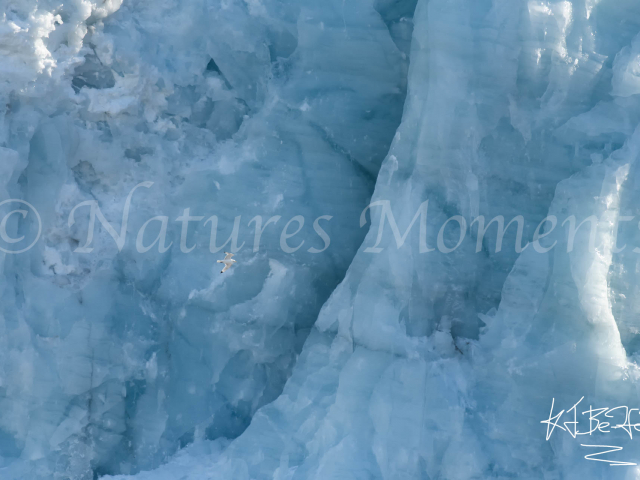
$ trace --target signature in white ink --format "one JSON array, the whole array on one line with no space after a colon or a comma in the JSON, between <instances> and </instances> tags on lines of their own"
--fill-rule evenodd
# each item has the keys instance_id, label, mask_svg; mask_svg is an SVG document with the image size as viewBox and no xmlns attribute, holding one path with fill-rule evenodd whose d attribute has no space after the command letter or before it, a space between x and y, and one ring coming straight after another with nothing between
<instances>
[{"instance_id":1,"label":"signature in white ink","mask_svg":"<svg viewBox=\"0 0 640 480\"><path fill-rule=\"evenodd\" d=\"M613 430L622 429L633 439L633 432L640 432L640 423L631 423L631 417L635 412L640 422L640 409L621 406L610 408L594 408L590 406L588 410L581 412L581 416L588 416L588 429L581 431L579 427L578 414L578 407L583 400L584 396L568 410L562 410L554 414L555 399L552 400L551 410L548 419L540 422L547 425L546 438L548 442L556 428L568 433L575 439L579 436L590 435L595 433L606 434ZM608 445L597 445L581 444L582 447L605 449L605 450L585 455L584 459L608 463L611 466L633 466L638 464L601 458L595 458L609 453L613 453L623 450L623 447ZM561 423L561 418L566 414L570 419Z\"/></svg>"}]
</instances>

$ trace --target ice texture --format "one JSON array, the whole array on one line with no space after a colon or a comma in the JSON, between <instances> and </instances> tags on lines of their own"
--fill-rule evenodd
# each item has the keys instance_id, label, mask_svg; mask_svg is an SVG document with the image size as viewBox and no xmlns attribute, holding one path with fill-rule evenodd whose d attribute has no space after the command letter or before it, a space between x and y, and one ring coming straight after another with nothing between
<instances>
[{"instance_id":1,"label":"ice texture","mask_svg":"<svg viewBox=\"0 0 640 480\"><path fill-rule=\"evenodd\" d=\"M42 219L42 236L36 247L21 255L2 255L0 340L0 479L87 479L156 468L179 449L198 440L233 439L245 430L256 410L279 396L324 301L341 280L365 234L357 222L373 191L375 178L400 122L406 89L412 8L372 2L150 1L2 1L0 74L2 199L20 198L34 206ZM187 208L190 216L217 217L216 247L221 247L238 223L238 237L221 250L240 248L238 265L223 276L208 246L214 221L191 224L184 247L176 220ZM136 232L153 216L168 216L172 225L168 232L169 251L140 253L136 246ZM127 227L128 239L120 246L99 224L92 242L82 254L89 229L89 205L70 213L82 202L94 201L118 235L128 195L133 192ZM281 230L292 218L304 218L305 226L288 244L299 251L282 251ZM12 237L34 234L35 223L11 216ZM281 218L265 228L258 249L255 243L256 216ZM323 228L333 245L322 255L323 241L314 228L314 219L324 216ZM159 221L149 224L145 243L149 245L161 227Z\"/></svg>"},{"instance_id":2,"label":"ice texture","mask_svg":"<svg viewBox=\"0 0 640 480\"><path fill-rule=\"evenodd\" d=\"M28 254L0 257L0 477L10 479L212 480L295 479L640 479L640 468L587 460L581 443L625 446L614 459L640 463L640 447L622 429L578 440L557 429L547 442L545 421L553 398L558 412L585 397L584 407L639 406L640 290L640 229L624 219L638 214L640 168L640 4L635 0L395 0L268 0L76 2L65 4L21 0L7 3L1 22L0 198L22 198L35 206L43 217L43 238ZM88 216L79 214L70 232L67 221L71 208L85 200L96 199L108 220L118 227L127 194L143 181L155 184L137 188L129 228L133 235L153 215L218 215L220 246L241 216L242 261L223 278L208 248L209 226L192 227L190 242L200 245L188 255L179 251L179 231L169 232L174 244L167 253L138 253L130 241L119 252L109 234L96 236L91 254L73 253L85 240ZM520 253L514 249L516 229L508 230L500 253L490 232L477 253L477 228L454 251L421 252L417 224L401 248L374 206L367 215L369 234L360 228L360 216L370 202L387 201L402 232L428 200L427 244L435 249L441 224L457 214L470 225L477 216L523 216L526 242L546 215L599 219L593 240L585 227L573 239L560 227ZM297 214L308 220L295 243L306 243L291 255L280 248L280 228ZM279 226L266 226L258 253L251 250L255 232L246 224L256 215L281 215ZM322 215L334 216L327 227L332 247L317 256L308 247L323 248L308 221ZM452 225L443 241L454 246L459 233ZM36 226L23 221L13 229L28 235Z\"/></svg>"},{"instance_id":3,"label":"ice texture","mask_svg":"<svg viewBox=\"0 0 640 480\"><path fill-rule=\"evenodd\" d=\"M428 243L433 247L442 221L458 213L470 223L478 215L525 216L527 240L545 215L571 212L579 218L595 215L603 221L597 232L595 253L588 250L588 230L578 231L572 253L568 253L565 230L557 230L541 242L545 248L557 241L556 248L543 255L530 248L519 256L512 247L497 254L490 244L477 255L475 236L468 237L454 253L420 253L416 234L399 250L389 229L383 238L379 255L364 251L376 244L380 216L373 216L371 230L341 283L324 306L281 397L256 413L249 428L220 454L211 455L205 470L200 456L187 463L184 456L151 473L138 475L141 480L176 478L176 467L187 479L271 479L382 478L386 479L585 478L636 478L637 469L586 461L579 441L556 434L546 443L544 424L552 399L568 409L583 395L595 406L631 405L638 400L636 307L637 252L613 253L619 217L636 213L636 182L639 141L636 77L640 7L636 2L590 2L434 1L418 2L410 57L409 88L403 120L379 175L373 200L390 200L398 224L407 226L423 201L429 200ZM637 225L620 225L619 244L637 245ZM621 460L638 459L639 449L627 440ZM618 431L609 442L619 441L625 434Z\"/></svg>"}]
</instances>

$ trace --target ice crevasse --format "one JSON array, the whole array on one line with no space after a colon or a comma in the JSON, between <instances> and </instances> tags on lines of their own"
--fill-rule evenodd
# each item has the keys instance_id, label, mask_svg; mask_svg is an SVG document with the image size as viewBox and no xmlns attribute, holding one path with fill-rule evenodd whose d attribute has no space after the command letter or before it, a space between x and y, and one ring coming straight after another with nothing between
<instances>
[{"instance_id":1,"label":"ice crevasse","mask_svg":"<svg viewBox=\"0 0 640 480\"><path fill-rule=\"evenodd\" d=\"M2 257L0 336L0 474L1 478L224 479L574 479L639 478L639 467L588 460L589 444L624 447L606 458L640 464L638 440L621 428L576 439L558 427L547 439L549 409L569 409L584 396L584 407L639 406L638 305L640 229L627 218L637 216L640 136L640 3L629 0L572 1L464 0L282 2L266 1L125 2L7 3L0 30L2 45L2 196L31 202L43 218L43 238L27 254ZM96 236L91 254L74 254L88 227L84 216L67 229L69 211L81 201L96 200L107 218L118 225L127 193L142 181L154 183L135 192L138 207L129 220L132 233L153 215L218 215L221 242L241 216L244 261L222 278L208 249L209 225L195 226L191 237L204 247L183 255L176 243L168 252L139 254L130 243L118 251L109 235ZM514 248L516 229L508 229L500 253L490 233L479 250L473 227L455 250L422 252L417 224L401 246L376 209L369 209L366 237L359 220L368 203L387 202L402 231L427 200L426 243L434 249L442 223L456 215L470 226L476 217L523 216L525 242L545 217L597 217L597 229L580 228L573 238L560 226L519 254ZM260 251L252 252L251 217L267 212L288 219L328 215L332 247L319 256L307 249L323 247L309 225L299 233L305 247L289 255L281 250L280 229L265 228ZM37 226L25 221L9 225L25 236ZM443 240L454 246L460 234L452 225Z\"/></svg>"}]
</instances>

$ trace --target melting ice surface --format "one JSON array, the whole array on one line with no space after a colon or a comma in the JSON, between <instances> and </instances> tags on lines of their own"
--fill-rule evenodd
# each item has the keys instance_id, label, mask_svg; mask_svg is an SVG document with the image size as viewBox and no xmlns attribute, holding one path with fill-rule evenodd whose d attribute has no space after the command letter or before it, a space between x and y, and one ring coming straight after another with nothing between
<instances>
[{"instance_id":1,"label":"melting ice surface","mask_svg":"<svg viewBox=\"0 0 640 480\"><path fill-rule=\"evenodd\" d=\"M545 425L552 399L564 410L585 396L585 406L640 408L639 346L640 230L624 218L638 215L640 168L640 4L635 0L523 1L519 0L299 0L125 0L53 2L4 0L0 28L0 197L28 200L42 216L42 235L35 247L21 255L0 255L0 478L5 479L331 479L640 478L639 468L586 460L585 444L624 446L614 460L640 463L640 447L622 430L578 440L557 429L547 442ZM401 249L386 229L377 255L365 250L376 243L380 217L373 216L369 235L359 226L360 212L372 200L389 200L396 222L404 228L428 199L427 244L435 246L440 225L450 216L524 217L526 241L547 215L599 218L592 250L588 228L579 231L570 250L565 229L555 229L541 242L549 251L498 249L491 234L478 254L473 229L456 251L420 253L417 227ZM183 254L174 221L188 207L192 216L218 216L218 246L229 236L239 216L238 264L222 277L209 248L212 224L194 223L189 234L194 250ZM136 190L127 229L131 236L120 252L109 234L98 229L89 254L74 251L85 243L90 217L79 209L73 226L67 222L73 206L91 199L118 230L127 194L140 182L154 182ZM172 219L167 253L137 251L134 237L146 220L163 214ZM291 254L280 248L282 226L298 215L307 221L291 245L306 243ZM279 223L265 226L258 252L253 250L255 216L281 216ZM331 246L319 255L307 251L324 247L310 224L324 215ZM14 215L8 225L13 237L32 234L37 225ZM451 228L447 241L454 245L459 233ZM515 228L503 240L514 245Z\"/></svg>"}]
</instances>

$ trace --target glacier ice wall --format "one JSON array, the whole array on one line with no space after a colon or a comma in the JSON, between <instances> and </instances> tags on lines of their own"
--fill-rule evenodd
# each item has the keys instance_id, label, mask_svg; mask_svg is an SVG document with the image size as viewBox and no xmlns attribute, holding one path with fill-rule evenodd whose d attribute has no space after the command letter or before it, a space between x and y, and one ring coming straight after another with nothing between
<instances>
[{"instance_id":1,"label":"glacier ice wall","mask_svg":"<svg viewBox=\"0 0 640 480\"><path fill-rule=\"evenodd\" d=\"M36 247L22 255L1 255L0 377L0 477L4 479L87 479L157 467L179 448L198 440L231 439L242 433L257 409L278 397L324 301L340 281L364 236L357 219L372 193L375 178L400 121L405 95L413 2L215 1L4 1L0 30L0 110L1 200L18 197L34 206L42 220L42 236ZM212 225L192 222L185 254L175 220L188 209L191 216L217 216L217 248L240 227L229 248L237 247L239 264L222 278L209 247ZM138 252L135 235L147 220L155 216L169 216L168 251ZM120 249L108 231L98 225L88 253L81 253L91 228L88 206L75 211L73 226L67 221L75 205L94 201L115 232L129 234ZM307 223L290 245L305 244L292 254L280 248L282 227L296 216ZM311 224L319 216L334 217L322 225L334 245L324 256L308 252L324 246ZM12 217L12 237L33 235L38 225ZM281 218L270 226L250 223L256 215ZM123 231L125 202L132 191L130 214ZM255 228L265 227L258 249L254 248ZM147 242L159 231L149 226Z\"/></svg>"},{"instance_id":2,"label":"glacier ice wall","mask_svg":"<svg viewBox=\"0 0 640 480\"><path fill-rule=\"evenodd\" d=\"M622 220L637 213L640 142L640 4L635 0L427 0L411 1L142 1L93 3L81 0L61 6L45 2L7 2L0 32L2 43L2 198L23 198L36 206L44 221L42 241L25 256L2 256L0 336L0 475L4 478L135 478L140 480L211 479L333 479L638 478L638 469L585 460L580 441L558 431L547 441L544 424L552 400L568 409L583 395L591 406L638 405L638 257L631 247L640 246L637 225ZM92 254L78 255L72 251L85 240L87 218L80 215L70 234L66 221L74 204L95 199L108 220L119 226L124 200L133 187L145 181L155 184L136 190L130 232L155 215L218 215L220 245L241 215L242 262L222 278L207 247L209 226L193 227L191 239L204 247L184 255L176 245L165 254L139 254L129 243L119 252L109 235L96 236ZM421 253L417 226L400 249L374 206L365 217L372 223L365 238L358 225L375 183L372 202L387 201L402 231L428 200L427 244L435 248L440 225L456 214L470 225L477 216L523 216L526 241L546 215L599 218L592 250L588 229L579 230L570 249L566 229L557 228L541 240L542 250L515 251L515 229L508 230L500 253L490 233L478 251L476 229L454 251ZM322 255L308 254L307 246L322 247L310 228L300 233L306 247L291 255L281 252L279 230L265 229L260 252L252 252L253 231L245 225L258 214L312 218L330 214L332 247ZM640 449L620 430L584 442L625 445L622 460L638 461ZM27 222L11 225L17 233L29 234L36 226ZM459 232L452 226L443 241L455 246Z\"/></svg>"},{"instance_id":3,"label":"glacier ice wall","mask_svg":"<svg viewBox=\"0 0 640 480\"><path fill-rule=\"evenodd\" d=\"M578 230L572 244L566 229L554 229L540 241L539 251L530 247L520 254L511 247L496 253L495 235L476 253L477 230L451 253L421 253L416 227L401 249L388 227L379 239L381 216L371 214L371 229L342 282L324 306L281 396L255 414L247 431L228 445L199 443L156 471L139 474L138 479L336 479L340 478L429 479L543 478L548 479L638 478L638 468L587 460L581 443L623 445L625 454L615 459L637 462L640 450L622 429L581 441L557 430L547 442L544 431L552 400L566 410L584 396L588 406L638 405L637 255L631 248L619 253L615 244L638 246L637 224L622 221L636 214L640 133L638 116L640 5L634 1L512 1L420 0L415 13L407 100L401 125L378 177L373 201L389 201L398 225L408 226L422 203L428 200L428 245L435 247L440 226L455 214L470 224L479 213L489 218L525 216L525 239L531 240L536 226L547 216L584 218L594 214L599 221L591 249L589 229ZM444 241L454 246L460 233L451 227ZM504 243L515 244L515 229L508 231Z\"/></svg>"}]
</instances>

